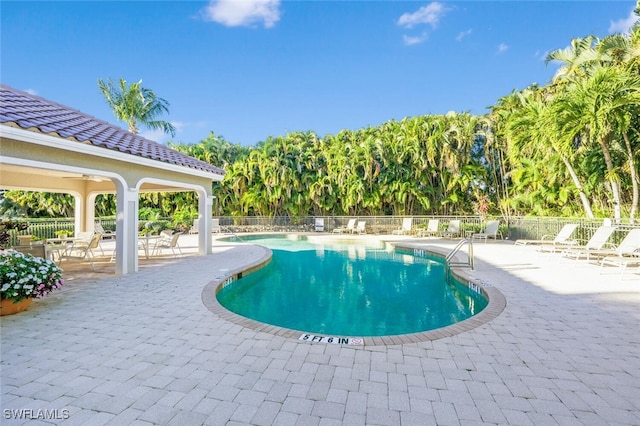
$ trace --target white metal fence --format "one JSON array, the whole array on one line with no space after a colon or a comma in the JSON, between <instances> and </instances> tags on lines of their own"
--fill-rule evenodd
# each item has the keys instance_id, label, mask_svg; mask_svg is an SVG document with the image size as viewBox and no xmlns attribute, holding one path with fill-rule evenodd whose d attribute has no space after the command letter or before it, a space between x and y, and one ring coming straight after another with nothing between
<instances>
[{"instance_id":1,"label":"white metal fence","mask_svg":"<svg viewBox=\"0 0 640 426\"><path fill-rule=\"evenodd\" d=\"M477 216L358 216L357 219L366 221L367 226L366 231L371 234L389 234L401 228L403 219L409 217L413 218L413 229L426 228L429 219L439 219L441 230L445 230L450 220L457 219L461 221L461 231L477 232L483 229L486 220L500 219L500 231L504 237L510 240L522 239L540 239L544 235L556 235L566 223L575 223L579 224L575 237L587 241L596 229L603 224L603 219L591 220L584 218L536 217L489 217L484 220ZM324 218L324 232L330 232L335 228L344 227L352 216L302 216L298 217L284 216L269 217L259 216L247 216L233 217L225 216L219 218L221 227L231 232L314 232L315 219L319 217ZM32 235L39 240L56 237L56 231L66 230L75 231L73 218L61 218L59 219L21 219L31 224L27 230L12 233L12 244L16 243L17 235ZM620 240L629 229L640 227L640 224L632 225L625 223L616 225L619 231L613 236L614 240ZM97 218L106 231L116 231L115 218ZM171 218L161 218L171 223Z\"/></svg>"}]
</instances>

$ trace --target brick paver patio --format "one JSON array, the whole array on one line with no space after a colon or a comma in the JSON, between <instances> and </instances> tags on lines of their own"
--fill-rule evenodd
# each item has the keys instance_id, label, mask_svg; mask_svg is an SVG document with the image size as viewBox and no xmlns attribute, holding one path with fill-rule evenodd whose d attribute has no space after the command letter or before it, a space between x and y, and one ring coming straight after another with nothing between
<instances>
[{"instance_id":1,"label":"brick paver patio","mask_svg":"<svg viewBox=\"0 0 640 426\"><path fill-rule=\"evenodd\" d=\"M62 291L34 303L23 313L1 318L2 424L125 425L341 425L470 425L474 424L555 425L640 425L640 273L630 270L619 280L619 270L537 253L534 248L515 246L506 241L475 245L476 269L468 274L501 291L507 302L503 312L488 323L452 336L410 344L351 346L304 342L247 328L217 316L203 304L203 289L224 269L232 270L265 257L264 248L216 243L215 254L206 257L188 256L142 268L138 274L120 277L99 271L69 281ZM411 239L448 249L453 242Z\"/></svg>"}]
</instances>

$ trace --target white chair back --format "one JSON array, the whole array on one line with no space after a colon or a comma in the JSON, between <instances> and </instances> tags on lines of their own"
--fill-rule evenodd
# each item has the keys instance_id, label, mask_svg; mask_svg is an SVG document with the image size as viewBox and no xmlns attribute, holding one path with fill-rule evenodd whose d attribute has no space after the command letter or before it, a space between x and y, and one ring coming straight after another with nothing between
<instances>
[{"instance_id":1,"label":"white chair back","mask_svg":"<svg viewBox=\"0 0 640 426\"><path fill-rule=\"evenodd\" d=\"M485 234L490 235L496 235L498 231L499 227L499 221L495 220L496 221L491 221L487 222L485 230Z\"/></svg>"},{"instance_id":2,"label":"white chair back","mask_svg":"<svg viewBox=\"0 0 640 426\"><path fill-rule=\"evenodd\" d=\"M565 224L556 237L555 236L554 242L559 243L566 242L573 233L578 226L578 224Z\"/></svg>"},{"instance_id":3,"label":"white chair back","mask_svg":"<svg viewBox=\"0 0 640 426\"><path fill-rule=\"evenodd\" d=\"M620 256L629 255L639 250L640 250L640 229L632 229L622 241L616 250Z\"/></svg>"},{"instance_id":4,"label":"white chair back","mask_svg":"<svg viewBox=\"0 0 640 426\"><path fill-rule=\"evenodd\" d=\"M585 247L588 249L594 249L598 250L603 248L609 238L615 230L615 227L601 226L596 231L587 243Z\"/></svg>"}]
</instances>

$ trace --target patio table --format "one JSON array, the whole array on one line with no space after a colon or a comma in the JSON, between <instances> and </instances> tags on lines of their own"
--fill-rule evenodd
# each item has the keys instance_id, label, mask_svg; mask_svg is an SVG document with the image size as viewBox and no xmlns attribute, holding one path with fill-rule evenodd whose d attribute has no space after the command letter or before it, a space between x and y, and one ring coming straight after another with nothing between
<instances>
[{"instance_id":1,"label":"patio table","mask_svg":"<svg viewBox=\"0 0 640 426\"><path fill-rule=\"evenodd\" d=\"M150 258L150 245L152 242L162 238L162 235L150 235L147 234L139 236L139 241L143 246L143 247L145 254L145 258L148 259Z\"/></svg>"}]
</instances>

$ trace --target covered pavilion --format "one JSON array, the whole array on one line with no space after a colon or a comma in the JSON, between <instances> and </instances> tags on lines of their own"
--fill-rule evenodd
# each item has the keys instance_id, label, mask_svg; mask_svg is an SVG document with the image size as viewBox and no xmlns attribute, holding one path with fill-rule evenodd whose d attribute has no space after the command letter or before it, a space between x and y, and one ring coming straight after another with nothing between
<instances>
[{"instance_id":1,"label":"covered pavilion","mask_svg":"<svg viewBox=\"0 0 640 426\"><path fill-rule=\"evenodd\" d=\"M144 192L163 192L194 191L198 198L198 254L204 255L212 252L210 221L202 219L212 217L212 184L223 179L225 173L222 169L184 154L71 108L4 85L0 85L0 188L72 194L75 199L75 232L93 230L95 221L95 199L99 194L116 193L116 274L129 274L138 271L138 223L139 193Z\"/></svg>"}]
</instances>

